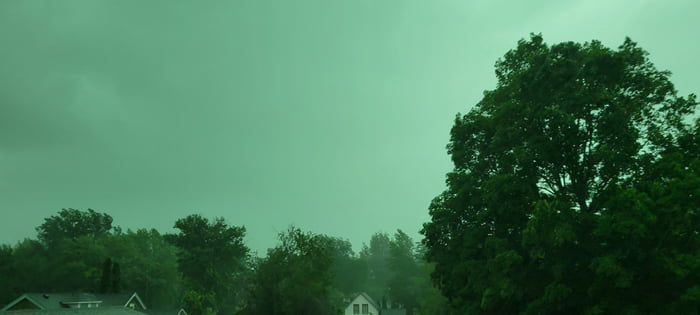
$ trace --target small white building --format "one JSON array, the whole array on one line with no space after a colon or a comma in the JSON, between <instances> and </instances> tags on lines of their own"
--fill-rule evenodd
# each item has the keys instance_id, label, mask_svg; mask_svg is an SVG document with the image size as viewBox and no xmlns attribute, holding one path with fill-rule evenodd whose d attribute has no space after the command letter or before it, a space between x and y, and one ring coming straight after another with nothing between
<instances>
[{"instance_id":1,"label":"small white building","mask_svg":"<svg viewBox=\"0 0 700 315\"><path fill-rule=\"evenodd\" d=\"M370 297L366 293L362 292L357 294L356 294L347 307L345 308L344 315L365 314L380 315L380 308L378 304Z\"/></svg>"}]
</instances>

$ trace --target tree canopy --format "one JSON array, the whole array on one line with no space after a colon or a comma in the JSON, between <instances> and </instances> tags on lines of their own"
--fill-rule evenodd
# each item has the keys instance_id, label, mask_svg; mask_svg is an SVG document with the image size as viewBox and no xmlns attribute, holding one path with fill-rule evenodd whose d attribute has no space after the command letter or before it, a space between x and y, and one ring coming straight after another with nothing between
<instances>
[{"instance_id":1,"label":"tree canopy","mask_svg":"<svg viewBox=\"0 0 700 315\"><path fill-rule=\"evenodd\" d=\"M50 246L55 244L63 239L76 239L81 236L89 236L95 238L107 234L112 228L112 217L105 213L99 213L91 209L86 211L70 208L66 209L64 208L57 214L45 219L45 222L36 228L39 240Z\"/></svg>"},{"instance_id":2,"label":"tree canopy","mask_svg":"<svg viewBox=\"0 0 700 315\"><path fill-rule=\"evenodd\" d=\"M648 58L648 54L628 38L615 50L603 46L600 42L545 44L540 35L532 35L529 40L523 40L496 63L497 84L469 113L456 117L448 147L455 168L447 176L447 190L432 201L430 208L431 221L423 227L428 260L435 263L433 279L442 292L459 311L466 314L581 314L623 313L636 314L665 313L673 310L683 313L697 313L699 304L700 238L698 231L698 127L688 124L697 104L694 95L679 97L666 71L657 70Z\"/></svg>"},{"instance_id":3,"label":"tree canopy","mask_svg":"<svg viewBox=\"0 0 700 315\"><path fill-rule=\"evenodd\" d=\"M178 256L178 267L184 278L188 291L185 295L187 306L196 313L202 313L206 311L228 313L235 309L240 302L236 298L236 288L241 285L237 281L237 274L243 271L248 256L249 250L243 241L245 234L245 227L229 226L223 218L218 218L211 222L206 218L199 215L190 215L176 221L175 228L179 229L180 233L166 235L166 240L180 249Z\"/></svg>"},{"instance_id":4,"label":"tree canopy","mask_svg":"<svg viewBox=\"0 0 700 315\"><path fill-rule=\"evenodd\" d=\"M331 301L333 276L331 269L334 257L335 245L339 243L328 237L302 231L292 226L289 230L278 235L280 244L276 247L269 250L266 257L257 261L255 265L255 274L252 279L251 293L245 314L268 314L272 315L297 314L335 314L335 306Z\"/></svg>"},{"instance_id":5,"label":"tree canopy","mask_svg":"<svg viewBox=\"0 0 700 315\"><path fill-rule=\"evenodd\" d=\"M433 265L424 263L422 252L404 232L398 230L392 240L387 233L375 233L360 255L355 253L349 240L303 231L293 227L279 235L279 245L268 250L266 257L250 256L244 242L245 228L230 225L221 218L210 220L198 215L191 215L175 221L179 233L162 235L155 229L140 229L136 231L104 228L100 233L54 233L44 241L27 239L13 246L0 245L0 274L3 284L0 288L0 304L4 304L27 292L73 292L118 293L137 292L149 309L158 310L183 308L191 314L335 314L346 307L347 300L359 292L366 292L386 306L408 307L417 314L445 314L445 301L428 281ZM64 210L46 220L53 222L62 221L60 225L85 224L79 218L91 217L92 210L73 213ZM48 225L42 224L37 230L44 229Z\"/></svg>"}]
</instances>

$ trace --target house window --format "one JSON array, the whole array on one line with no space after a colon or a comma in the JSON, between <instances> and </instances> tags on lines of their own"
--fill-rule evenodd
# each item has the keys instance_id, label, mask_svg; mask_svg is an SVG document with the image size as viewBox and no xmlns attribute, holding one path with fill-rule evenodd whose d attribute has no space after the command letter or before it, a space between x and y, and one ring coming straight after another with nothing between
<instances>
[{"instance_id":1,"label":"house window","mask_svg":"<svg viewBox=\"0 0 700 315\"><path fill-rule=\"evenodd\" d=\"M369 314L368 304L362 304L362 314Z\"/></svg>"},{"instance_id":2,"label":"house window","mask_svg":"<svg viewBox=\"0 0 700 315\"><path fill-rule=\"evenodd\" d=\"M360 314L360 305L358 304L354 304L353 307L353 314Z\"/></svg>"}]
</instances>

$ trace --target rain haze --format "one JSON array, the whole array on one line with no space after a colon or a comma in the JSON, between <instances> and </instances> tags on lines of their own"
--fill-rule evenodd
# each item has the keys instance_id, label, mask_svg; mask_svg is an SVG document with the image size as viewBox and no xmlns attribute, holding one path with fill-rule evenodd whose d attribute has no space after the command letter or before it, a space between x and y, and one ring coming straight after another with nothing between
<instances>
[{"instance_id":1,"label":"rain haze","mask_svg":"<svg viewBox=\"0 0 700 315\"><path fill-rule=\"evenodd\" d=\"M246 226L245 244L260 254L276 244L277 233L293 226L350 240L356 250L375 232L401 229L417 240L431 200L445 189L445 175L452 167L445 149L456 113L466 112L497 84L492 65L529 33L542 33L546 42L601 40L607 47L618 47L628 35L648 52L656 67L672 71L671 78L682 96L700 90L699 1L368 1L35 1L3 0L0 9L0 242L10 244L36 235L34 228L62 208L92 209L112 215L115 224L125 229L154 228L168 234L177 219L195 213L209 218L224 217L229 224Z\"/></svg>"}]
</instances>

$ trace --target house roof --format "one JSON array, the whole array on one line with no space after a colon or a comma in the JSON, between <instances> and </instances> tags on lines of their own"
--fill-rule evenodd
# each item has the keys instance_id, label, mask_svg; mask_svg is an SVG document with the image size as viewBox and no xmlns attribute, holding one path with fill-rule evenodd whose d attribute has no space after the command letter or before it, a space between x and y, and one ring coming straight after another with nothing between
<instances>
[{"instance_id":1,"label":"house roof","mask_svg":"<svg viewBox=\"0 0 700 315\"><path fill-rule=\"evenodd\" d=\"M361 296L365 298L375 309L379 310L381 309L379 305L367 294L364 292L355 293L350 303L351 304L359 297Z\"/></svg>"},{"instance_id":2,"label":"house roof","mask_svg":"<svg viewBox=\"0 0 700 315\"><path fill-rule=\"evenodd\" d=\"M184 309L180 308L181 309L151 309L144 311L143 312L149 315L187 315L187 313Z\"/></svg>"},{"instance_id":3,"label":"house roof","mask_svg":"<svg viewBox=\"0 0 700 315\"><path fill-rule=\"evenodd\" d=\"M100 307L127 307L129 303L139 303L142 309L147 309L136 292L129 294L101 294L79 293L26 293L6 305L1 311L7 310L24 300L28 300L42 310L50 310L68 308L71 304L86 303L99 303Z\"/></svg>"},{"instance_id":4,"label":"house roof","mask_svg":"<svg viewBox=\"0 0 700 315\"><path fill-rule=\"evenodd\" d=\"M97 294L95 295L98 299L103 301L102 306L116 306L127 307L131 303L138 303L141 309L147 309L145 305L136 292L129 294Z\"/></svg>"},{"instance_id":5,"label":"house roof","mask_svg":"<svg viewBox=\"0 0 700 315\"><path fill-rule=\"evenodd\" d=\"M56 315L144 315L144 313L129 308L119 307L100 307L98 308L82 308L78 309L72 308L47 309L37 310L14 310L1 312L6 314L27 315L49 315L47 314Z\"/></svg>"}]
</instances>

